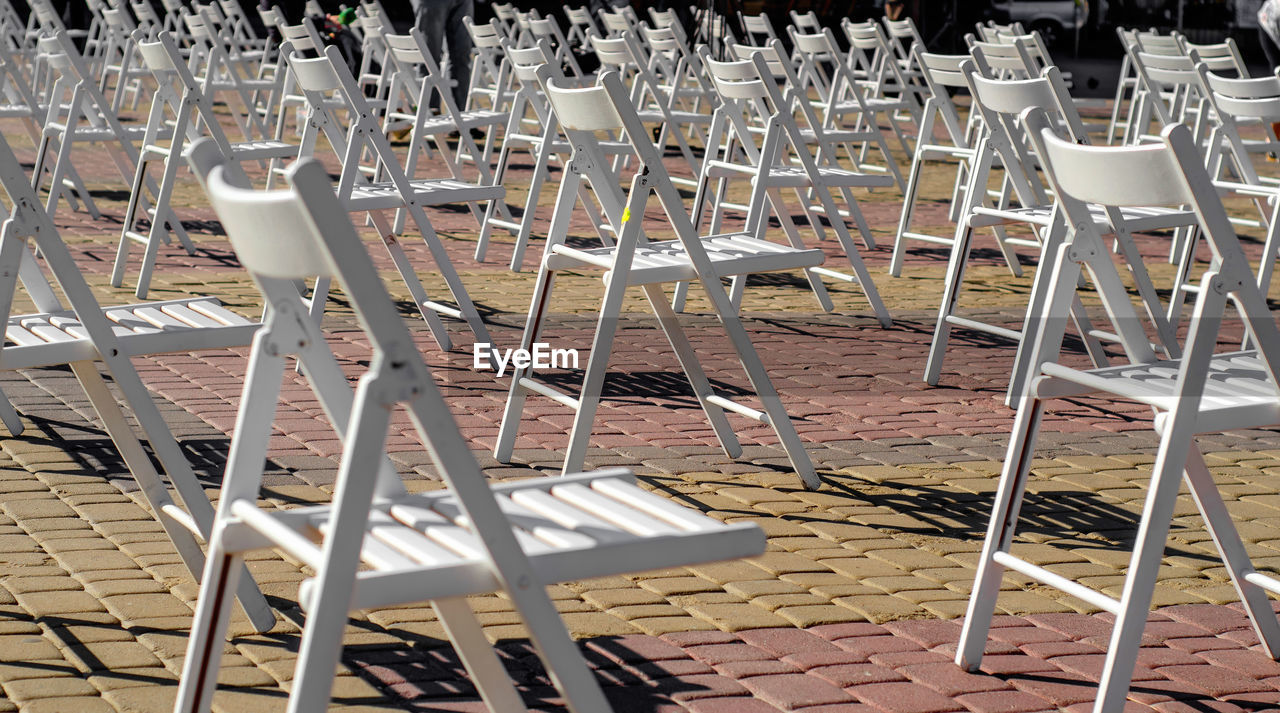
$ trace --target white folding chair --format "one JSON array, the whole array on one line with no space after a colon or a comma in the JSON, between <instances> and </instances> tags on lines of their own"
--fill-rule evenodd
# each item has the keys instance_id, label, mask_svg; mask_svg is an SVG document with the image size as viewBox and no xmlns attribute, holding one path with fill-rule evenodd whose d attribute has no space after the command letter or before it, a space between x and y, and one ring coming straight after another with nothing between
<instances>
[{"instance_id":1,"label":"white folding chair","mask_svg":"<svg viewBox=\"0 0 1280 713\"><path fill-rule=\"evenodd\" d=\"M566 39L575 48L581 50L590 49L589 37L600 35L588 7L564 7L568 24L568 29L566 33Z\"/></svg>"},{"instance_id":2,"label":"white folding chair","mask_svg":"<svg viewBox=\"0 0 1280 713\"><path fill-rule=\"evenodd\" d=\"M407 176L368 103L337 48L330 45L321 58L302 59L286 41L282 50L296 84L307 100L308 120L301 139L299 157L312 157L322 133L342 165L336 196L349 212L367 213L380 239L384 242L416 305L441 348L447 350L452 346L438 313L465 320L478 342L490 342L487 330L445 248L424 210L429 206L475 203L500 199L506 194L502 186L477 185L452 178L419 178ZM429 300L385 212L404 208L425 242L440 273L455 300L456 307ZM319 320L329 283L322 281L316 287L313 302L314 316ZM368 152L373 157L374 179L369 179L361 160ZM345 112L350 122L340 121L338 111Z\"/></svg>"},{"instance_id":3,"label":"white folding chair","mask_svg":"<svg viewBox=\"0 0 1280 713\"><path fill-rule=\"evenodd\" d=\"M47 103L42 105L34 89L34 78L28 74L17 52L4 43L0 41L0 96L4 102L0 107L0 118L16 119L20 121L28 137L35 146L39 146L42 140L43 124L49 116ZM62 189L73 210L78 210L81 203L94 221L102 217L92 196L80 178L72 160L68 155L62 182ZM51 173L54 166L46 162L45 170Z\"/></svg>"},{"instance_id":4,"label":"white folding chair","mask_svg":"<svg viewBox=\"0 0 1280 713\"><path fill-rule=\"evenodd\" d=\"M1036 378L1020 402L956 657L957 663L971 671L980 665L1004 569L1008 568L1040 584L1054 587L1116 616L1103 667L1094 712L1123 710L1181 482L1185 479L1265 650L1273 658L1280 654L1280 627L1265 591L1280 592L1280 581L1254 570L1195 440L1199 433L1273 426L1280 422L1280 335L1187 126L1166 127L1161 143L1137 147L1081 147L1057 137L1042 114L1024 118L1068 222L1076 226L1068 245L1046 269L1052 271L1052 289L1041 315L1046 324L1036 348ZM1079 397L1096 392L1152 407L1159 446L1120 599L1089 588L1060 573L1017 557L1013 539L1046 400ZM1150 346L1101 238L1093 228L1088 203L1116 207L1150 205L1193 205L1215 259L1202 280L1181 360L1159 360ZM1062 336L1060 311L1077 289L1084 263L1121 339L1130 364L1079 371L1056 363ZM1228 303L1235 305L1254 351L1215 353Z\"/></svg>"},{"instance_id":5,"label":"white folding chair","mask_svg":"<svg viewBox=\"0 0 1280 713\"><path fill-rule=\"evenodd\" d=\"M774 28L768 15L763 13L755 15L740 14L745 32L743 39L747 43L757 46L767 46L774 40L780 39Z\"/></svg>"},{"instance_id":6,"label":"white folding chair","mask_svg":"<svg viewBox=\"0 0 1280 713\"><path fill-rule=\"evenodd\" d=\"M388 71L392 74L389 98L407 99L406 108L415 107L415 111L387 111L383 132L395 122L407 122L411 129L408 151L404 165L405 175L412 177L418 176L420 159L429 140L442 158L452 177L458 181L472 181L464 174L463 163L472 164L478 184L501 187L493 179L492 160L497 127L507 124L508 112L483 109L463 110L455 105L447 75L443 73L432 56L421 33L415 27L409 35L386 35ZM496 211L504 220L511 221L511 215L502 197L496 197ZM473 201L468 206L478 226L483 225L485 212ZM403 231L405 214L404 209L397 211L394 229L398 233ZM484 130L483 148L479 147L471 134L476 130ZM447 140L452 135L457 135L457 148L451 150ZM433 110L432 105L438 102L439 110Z\"/></svg>"},{"instance_id":7,"label":"white folding chair","mask_svg":"<svg viewBox=\"0 0 1280 713\"><path fill-rule=\"evenodd\" d=\"M506 37L496 17L486 24L476 25L470 17L464 17L463 22L468 31L473 44L472 69L469 84L466 110L486 108L495 111L507 111L509 99L508 90L509 81L503 62L502 40ZM483 99L486 106L482 106L476 99Z\"/></svg>"},{"instance_id":8,"label":"white folding chair","mask_svg":"<svg viewBox=\"0 0 1280 713\"><path fill-rule=\"evenodd\" d=\"M48 111L36 155L33 184L38 187L44 184L44 176L50 164L46 210L53 219L61 196L66 195L66 178L70 175L72 150L76 144L95 143L104 145L108 155L125 183L133 180L139 153L134 143L145 136L146 126L122 123L98 90L82 59L67 34L60 32L37 41L40 60L56 77L47 97ZM155 212L146 197L139 197L139 209L147 213L152 220L164 223L186 248L194 250L183 227L169 208ZM148 177L148 188L155 196L157 188ZM161 133L166 136L173 133L167 126Z\"/></svg>"},{"instance_id":9,"label":"white folding chair","mask_svg":"<svg viewBox=\"0 0 1280 713\"><path fill-rule=\"evenodd\" d=\"M247 550L274 547L311 566L316 574L301 585L299 600L307 614L288 706L292 712L327 709L349 611L417 601L430 601L488 708L495 713L517 713L527 710L464 597L497 591L511 599L556 688L572 711L607 711L610 707L544 587L558 582L756 555L764 551L765 536L754 523L723 523L639 487L630 472L620 469L489 486L343 208L335 204L325 169L314 161L300 163L290 177L291 189L263 195L231 182L218 163L220 152L206 144L193 151L193 160L237 253L269 305L267 324L255 341L219 502L218 521L190 639L175 712L207 713L212 705L228 618L227 595L238 578L237 565ZM344 445L333 502L286 510L260 508L258 498L286 360L295 356ZM292 280L320 273L342 281L373 349L370 365L354 394L318 326L308 319ZM448 488L421 494L408 494L385 453L392 412L404 409ZM262 224L281 226L271 242L259 239Z\"/></svg>"},{"instance_id":10,"label":"white folding chair","mask_svg":"<svg viewBox=\"0 0 1280 713\"><path fill-rule=\"evenodd\" d=\"M519 272L522 268L529 240L532 235L538 202L553 162L563 163L571 152L571 146L561 138L558 124L542 90L537 75L538 67L549 65L557 79L563 78L550 47L544 40L532 48L515 48L504 38L505 62L514 81L510 115L493 175L494 185L505 185L505 174L516 151L528 151L533 159L533 168L525 200L524 210L518 222L497 216L497 202L491 202L486 211L475 254L477 261L484 261L493 229L502 228L516 237L509 269ZM582 205L597 233L607 246L612 240L598 209L584 185ZM601 140L598 145L609 155L630 154L630 145L623 141ZM534 115L531 124L525 119L530 112Z\"/></svg>"},{"instance_id":11,"label":"white folding chair","mask_svg":"<svg viewBox=\"0 0 1280 713\"><path fill-rule=\"evenodd\" d=\"M960 117L950 92L967 86L959 66L970 59L968 55L941 55L924 52L917 47L915 55L928 91L925 102L909 175L904 193L904 201L896 233L889 274L896 277L901 275L908 240L952 247L954 237L929 234L912 229L925 167L943 161L955 161L956 178L947 215L952 222L959 222L959 210L974 154L973 144L969 132ZM1010 270L1016 270L1016 263L1010 263ZM939 123L944 134L940 137L938 133Z\"/></svg>"},{"instance_id":12,"label":"white folding chair","mask_svg":"<svg viewBox=\"0 0 1280 713\"><path fill-rule=\"evenodd\" d=\"M601 268L607 271L599 319L580 394L576 397L538 380L527 364L515 370L495 449L496 459L509 462L527 397L532 393L547 396L576 410L563 468L565 473L579 470L584 460L625 292L629 286L641 286L726 454L734 458L742 451L725 415L726 409L772 425L805 487L817 488L820 481L784 407L721 282L722 278L757 272L811 268L823 263L823 253L764 241L744 233L698 237L682 201L617 72L603 73L600 86L578 89L561 87L546 66L538 69L549 101L575 153L563 176L521 345L532 350L552 301L552 288L556 271ZM743 405L713 392L677 316L668 304L662 283L696 281L702 285L764 409ZM576 249L566 244L568 228L584 179L590 186L616 236L616 245L592 249ZM595 140L596 131L622 132L631 144L639 165L626 197ZM656 193L676 236L675 240L647 241L642 226L649 194Z\"/></svg>"},{"instance_id":13,"label":"white folding chair","mask_svg":"<svg viewBox=\"0 0 1280 713\"><path fill-rule=\"evenodd\" d=\"M689 176L675 176L673 180L691 188L696 186L699 162L690 141L703 136L701 128L710 124L710 115L680 107L675 94L667 90L655 74L647 52L641 45L637 35L628 30L612 37L591 39L593 48L600 63L601 71L612 69L627 77L630 84L632 102L642 120L655 125L658 148L664 151L670 142L674 142L688 168Z\"/></svg>"},{"instance_id":14,"label":"white folding chair","mask_svg":"<svg viewBox=\"0 0 1280 713\"><path fill-rule=\"evenodd\" d=\"M298 147L282 141L264 139L232 143L224 131L212 103L183 61L179 50L171 35L164 31L154 40L147 40L139 29L134 38L143 65L150 71L157 86L142 143L111 278L112 287L121 287L127 267L131 242L139 242L145 246L135 293L138 298L145 300L160 245L168 240L164 222L151 220L145 233L137 224L140 219L151 217L140 211L148 186L148 168L157 161L162 164L160 185L151 204L163 214L168 213L182 158L188 144L203 135L210 136L228 159L238 167L241 162L279 160L297 155Z\"/></svg>"},{"instance_id":15,"label":"white folding chair","mask_svg":"<svg viewBox=\"0 0 1280 713\"><path fill-rule=\"evenodd\" d=\"M981 118L974 159L949 264L924 381L937 385L951 328L957 326L1014 340L1020 347L1011 379L1010 400L1015 403L1026 376L1027 365L1022 360L1028 335L1036 329L1044 274L1039 271L1022 332L960 316L957 309L975 229L1022 224L1033 230L1030 238L1005 237L999 243L1013 261L1011 246L1032 247L1040 253L1040 266L1051 264L1068 227L1038 177L1036 163L1018 116L1032 107L1042 110L1064 127L1072 140L1084 146L1089 143L1087 130L1056 67L1046 69L1043 77L1023 80L997 80L980 47L974 49L974 62L962 65L975 109ZM1149 323L1153 326L1159 347L1174 358L1178 353L1177 338L1131 233L1187 229L1197 223L1193 211L1161 206L1128 206L1114 209L1097 208L1090 214L1099 233L1112 236L1128 268ZM1070 314L1095 365L1104 366L1107 360L1101 342L1112 338L1092 328L1078 299L1071 304ZM985 189L996 166L1003 168L1004 182L1012 186L1012 204L990 204Z\"/></svg>"},{"instance_id":16,"label":"white folding chair","mask_svg":"<svg viewBox=\"0 0 1280 713\"><path fill-rule=\"evenodd\" d=\"M816 200L824 215L831 216L831 225L854 273L850 274L818 266L806 270L806 276L824 312L834 308L821 281L822 276L858 284L883 327L892 326L888 313L835 204L831 189L892 186L890 176L870 175L844 169L835 159L835 145L824 137L821 126L809 111L810 129L820 141L819 159L815 158L794 116L795 108L804 102L793 87L786 87L785 94L774 84L771 70L763 54L758 52L749 60L727 63L713 61L707 47L701 46L701 63L708 71L722 104L716 109L694 206L694 226L700 228L704 202L715 179L712 216L709 227L711 234L721 234L728 181L733 178L750 180L751 190L744 233L763 240L768 228L768 201L783 228L789 244L798 250L805 248L782 197L782 189L794 189L812 226L821 234L813 212L806 207ZM734 307L739 306L746 275L734 279L730 296ZM870 231L855 201L848 204L865 238ZM679 290L674 308L683 309L683 290ZM758 142L755 135L763 124L764 131ZM780 52L782 43L774 41L773 49Z\"/></svg>"},{"instance_id":17,"label":"white folding chair","mask_svg":"<svg viewBox=\"0 0 1280 713\"><path fill-rule=\"evenodd\" d=\"M554 50L555 59L564 70L567 76L579 79L586 77L577 59L569 40L562 31L556 18L552 15L545 18L530 20L529 25L529 32L531 39L531 45L536 44L539 40L546 39Z\"/></svg>"},{"instance_id":18,"label":"white folding chair","mask_svg":"<svg viewBox=\"0 0 1280 713\"><path fill-rule=\"evenodd\" d=\"M211 7L207 6L200 12L183 15L183 21L193 43L189 68L201 83L203 92L215 101L224 95L239 101L242 111L231 110L231 101L225 102L244 140L279 138L269 125L274 98L280 95L281 77L269 75L264 71L261 53L252 55L230 39L220 34Z\"/></svg>"},{"instance_id":19,"label":"white folding chair","mask_svg":"<svg viewBox=\"0 0 1280 713\"><path fill-rule=\"evenodd\" d=\"M865 86L854 77L848 65L844 61L824 62L824 56L840 57L839 48L831 31L827 29L815 34L800 34L788 27L796 56L800 64L797 76L801 84L796 91L806 93L811 86L820 98L814 102L823 112L823 127L833 132L843 129L864 133L856 160L860 168L866 164L867 148L872 145L880 152L885 168L894 177L896 186L904 188L905 182L881 132L881 117L892 130L905 153L911 154L913 149L901 128L897 113L902 112L913 118L919 110L911 93L895 97L869 95ZM830 66L829 73L823 66Z\"/></svg>"},{"instance_id":20,"label":"white folding chair","mask_svg":"<svg viewBox=\"0 0 1280 713\"><path fill-rule=\"evenodd\" d=\"M102 308L48 214L42 209L29 179L6 141L0 139L0 181L14 209L0 227L0 318L5 326L5 341L0 347L0 362L6 370L69 366L140 489L139 493L168 536L186 568L198 581L205 559L199 542L209 540L215 512L181 448L131 362L131 357L248 345L258 325L222 307L218 300L209 296ZM251 578L245 577L234 590L256 632L269 630L276 620ZM13 437L22 434L25 426L6 397L0 392L0 419ZM131 414L166 476L162 477L140 442L122 403ZM103 365L120 395L120 402L99 372L96 361ZM32 303L33 313L14 314L15 299ZM38 249L48 276L32 254L28 240Z\"/></svg>"}]
</instances>

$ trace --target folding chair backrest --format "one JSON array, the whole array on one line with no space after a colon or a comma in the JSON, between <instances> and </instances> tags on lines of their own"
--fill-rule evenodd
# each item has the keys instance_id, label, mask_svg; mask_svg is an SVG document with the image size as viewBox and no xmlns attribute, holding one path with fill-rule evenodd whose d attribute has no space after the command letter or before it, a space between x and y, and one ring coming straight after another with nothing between
<instances>
[{"instance_id":1,"label":"folding chair backrest","mask_svg":"<svg viewBox=\"0 0 1280 713\"><path fill-rule=\"evenodd\" d=\"M149 38L153 38L163 27L163 20L158 14L149 0L135 0L129 5L138 23L139 28L144 30Z\"/></svg>"},{"instance_id":2,"label":"folding chair backrest","mask_svg":"<svg viewBox=\"0 0 1280 713\"><path fill-rule=\"evenodd\" d=\"M1224 42L1212 44L1199 44L1185 43L1184 47L1188 55L1194 56L1200 61L1205 63L1211 71L1219 73L1234 72L1238 77L1245 78L1249 76L1247 67L1233 38L1227 38Z\"/></svg>"},{"instance_id":3,"label":"folding chair backrest","mask_svg":"<svg viewBox=\"0 0 1280 713\"><path fill-rule=\"evenodd\" d=\"M311 23L305 21L296 25L283 24L278 26L283 41L290 43L295 51L307 51L319 55L324 52L324 45L315 29Z\"/></svg>"},{"instance_id":4,"label":"folding chair backrest","mask_svg":"<svg viewBox=\"0 0 1280 713\"><path fill-rule=\"evenodd\" d=\"M591 45L602 67L610 67L625 71L628 68L636 68L640 64L633 55L631 45L626 36L619 35L605 38L595 37L591 38Z\"/></svg>"},{"instance_id":5,"label":"folding chair backrest","mask_svg":"<svg viewBox=\"0 0 1280 713\"><path fill-rule=\"evenodd\" d=\"M1069 221L1081 230L1096 232L1087 203L1113 207L1164 205L1169 206L1192 205L1213 258L1198 296L1190 334L1179 367L1180 394L1196 399L1202 393L1209 357L1216 345L1226 297L1234 300L1250 338L1248 342L1258 348L1274 389L1280 389L1280 332L1255 281L1254 275L1189 129L1181 124L1165 127L1160 143L1129 147L1084 147L1057 137L1044 116L1029 112L1026 122L1045 169ZM1108 302L1109 309L1120 303L1118 296ZM1210 330L1204 339L1201 330ZM1141 351L1140 343L1131 350ZM1146 342L1141 335L1135 341Z\"/></svg>"},{"instance_id":6,"label":"folding chair backrest","mask_svg":"<svg viewBox=\"0 0 1280 713\"><path fill-rule=\"evenodd\" d=\"M989 68L995 72L995 76L1006 78L1030 78L1039 75L1038 67L1028 52L1024 43L1020 41L1009 43L998 42L994 43L975 40L970 43L970 52L975 54L980 52Z\"/></svg>"},{"instance_id":7,"label":"folding chair backrest","mask_svg":"<svg viewBox=\"0 0 1280 713\"><path fill-rule=\"evenodd\" d=\"M791 26L801 33L808 34L819 33L824 29L815 12L811 10L801 14L792 9L789 13L792 21Z\"/></svg>"},{"instance_id":8,"label":"folding chair backrest","mask_svg":"<svg viewBox=\"0 0 1280 713\"><path fill-rule=\"evenodd\" d=\"M924 52L918 46L914 54L929 93L926 102L925 113L934 112L940 117L952 145L960 147L969 147L964 128L960 121L958 112L950 92L951 89L967 88L967 81L961 66L970 59L970 55L943 55ZM932 141L935 137L929 136L921 139Z\"/></svg>"},{"instance_id":9,"label":"folding chair backrest","mask_svg":"<svg viewBox=\"0 0 1280 713\"><path fill-rule=\"evenodd\" d=\"M1139 50L1151 54L1180 55L1185 54L1184 44L1180 35L1172 35L1164 36L1156 34L1146 34L1139 32L1134 32L1132 38L1133 42Z\"/></svg>"},{"instance_id":10,"label":"folding chair backrest","mask_svg":"<svg viewBox=\"0 0 1280 713\"><path fill-rule=\"evenodd\" d=\"M1252 161L1252 155L1258 151L1258 145L1252 151L1247 147L1240 131L1240 123L1258 122L1266 126L1280 122L1280 78L1273 75L1255 78L1227 77L1211 72L1207 64L1198 62L1196 69L1201 82L1201 89L1213 111L1217 126L1228 146L1234 160L1232 164L1241 180L1256 185L1262 182ZM1260 142L1280 150L1280 141L1268 130ZM1217 151L1220 142L1210 141L1210 152ZM1211 154L1210 165L1214 162Z\"/></svg>"},{"instance_id":11,"label":"folding chair backrest","mask_svg":"<svg viewBox=\"0 0 1280 713\"><path fill-rule=\"evenodd\" d=\"M911 50L914 45L924 46L924 43L912 18L908 17L901 20L890 20L886 16L883 20L888 35L892 43L898 46L894 48L899 50L900 58L905 59L910 55Z\"/></svg>"},{"instance_id":12,"label":"folding chair backrest","mask_svg":"<svg viewBox=\"0 0 1280 713\"><path fill-rule=\"evenodd\" d=\"M573 43L576 47L585 48L588 43L588 37L600 34L589 9L585 7L566 7L565 12L569 25L566 39Z\"/></svg>"},{"instance_id":13,"label":"folding chair backrest","mask_svg":"<svg viewBox=\"0 0 1280 713\"><path fill-rule=\"evenodd\" d=\"M606 9L599 12L599 18L604 29L606 37L616 37L633 29L633 23L627 15L621 12Z\"/></svg>"},{"instance_id":14,"label":"folding chair backrest","mask_svg":"<svg viewBox=\"0 0 1280 713\"><path fill-rule=\"evenodd\" d=\"M741 16L745 32L744 40L751 45L762 46L775 39L779 39L768 16L764 14Z\"/></svg>"}]
</instances>

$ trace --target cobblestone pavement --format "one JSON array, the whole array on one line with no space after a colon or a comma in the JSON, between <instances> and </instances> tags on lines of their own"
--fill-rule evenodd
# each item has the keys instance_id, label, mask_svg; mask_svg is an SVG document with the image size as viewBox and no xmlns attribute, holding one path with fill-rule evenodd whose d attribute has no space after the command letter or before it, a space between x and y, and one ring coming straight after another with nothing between
<instances>
[{"instance_id":1,"label":"cobblestone pavement","mask_svg":"<svg viewBox=\"0 0 1280 713\"><path fill-rule=\"evenodd\" d=\"M1015 575L1006 576L983 673L967 675L951 662L1013 414L1002 402L1014 350L999 340L957 332L938 388L920 381L947 257L940 250L913 250L902 278L885 274L901 196L882 191L860 197L880 246L864 252L896 324L880 329L856 288L831 285L836 311L824 315L797 276L755 277L745 293L745 322L825 482L818 492L802 491L770 429L731 415L746 447L741 459L724 457L638 296L627 303L588 457L589 465L631 465L648 488L721 519L757 522L769 536L768 552L754 559L553 586L553 598L619 711L758 712L770 711L942 713L948 711L1032 712L1088 706L1102 664L1110 617ZM158 524L152 519L68 369L7 372L0 383L28 423L26 435L0 440L0 711L164 711L171 705L197 591ZM1117 595L1155 448L1147 413L1131 404L1075 400L1059 404L1044 428L1017 548L1030 561ZM1134 710L1232 711L1280 708L1280 666L1261 652L1192 501L1184 496L1178 507L1131 698ZM410 606L353 614L333 701L336 710L470 711L482 708L429 607ZM448 324L457 349L442 355L406 302L403 309L487 475L496 480L556 471L572 416L558 405L531 398L511 466L490 457L507 381L471 368L471 339L459 323ZM211 496L215 498L245 369L243 348L134 360ZM215 706L219 711L282 711L294 665L300 615L293 603L305 569L264 552L249 567L281 615L275 630L255 635L234 621ZM1280 565L1280 433L1269 430L1205 436L1202 444L1242 536L1260 569ZM263 498L280 508L329 498L339 444L300 378L287 377ZM257 299L193 182L174 199L200 250L193 258L172 247L160 250L153 298L212 293L246 316L258 313ZM506 270L512 241L500 234L488 263L472 260L474 222L462 211L430 212L499 346L517 346L534 276ZM79 164L107 216L96 222L62 207L57 219L103 303L132 302L131 291L106 285L126 195L106 160L88 148ZM558 710L558 701L507 600L494 594L470 600L533 709ZM1034 271L1013 279L983 237L963 302L965 314L1017 326ZM589 347L600 290L596 277L566 277L546 334L555 347ZM712 381L729 392L745 392L745 380L702 300L694 298L688 320ZM325 317L335 349L351 375L360 372L369 351L340 292ZM413 490L439 487L427 458L401 418L388 445ZM920 224L947 234L949 178L942 166L929 178ZM447 296L423 244L411 232L403 242L433 296ZM1165 237L1140 239L1160 286L1172 282ZM370 245L395 294L405 296L379 246ZM33 153L11 125L5 131L23 158ZM829 260L842 259L828 239Z\"/></svg>"}]
</instances>

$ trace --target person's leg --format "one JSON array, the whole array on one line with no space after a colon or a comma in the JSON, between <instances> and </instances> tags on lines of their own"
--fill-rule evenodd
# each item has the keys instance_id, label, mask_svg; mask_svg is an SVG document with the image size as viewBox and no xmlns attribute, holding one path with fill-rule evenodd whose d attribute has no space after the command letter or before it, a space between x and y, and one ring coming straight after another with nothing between
<instances>
[{"instance_id":1,"label":"person's leg","mask_svg":"<svg viewBox=\"0 0 1280 713\"><path fill-rule=\"evenodd\" d=\"M469 33L464 25L463 20L468 17L474 18L474 0L458 0L451 5L447 17L447 27L442 29L447 31L447 37L450 59L450 76L454 83L452 90L456 106L462 111L466 108L471 70L473 44Z\"/></svg>"}]
</instances>

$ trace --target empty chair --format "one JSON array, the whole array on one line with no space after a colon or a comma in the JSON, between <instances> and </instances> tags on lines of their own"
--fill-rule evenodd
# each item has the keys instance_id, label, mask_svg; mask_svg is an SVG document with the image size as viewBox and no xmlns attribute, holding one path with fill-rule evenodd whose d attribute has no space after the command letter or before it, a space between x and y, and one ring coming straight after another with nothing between
<instances>
[{"instance_id":1,"label":"empty chair","mask_svg":"<svg viewBox=\"0 0 1280 713\"><path fill-rule=\"evenodd\" d=\"M304 161L290 174L290 189L264 195L230 181L217 149L206 144L193 151L193 160L236 251L269 306L267 320L253 350L219 502L218 523L203 581L175 709L184 713L206 713L211 707L228 620L227 596L239 577L238 565L246 551L274 546L316 571L300 588L299 604L307 613L289 703L291 712L327 709L349 611L417 601L430 601L490 711L508 713L526 709L465 597L498 591L512 601L557 690L573 711L607 711L610 707L545 588L559 582L755 555L763 552L766 538L755 523L723 523L639 487L628 470L615 469L561 478L536 478L490 487L459 430L442 395L343 208L333 201L334 189L319 162ZM344 446L332 502L288 510L260 508L258 498L286 360L296 358ZM306 312L292 281L320 273L342 281L374 353L354 395L316 323L297 317ZM393 411L405 411L447 487L424 494L409 494L387 458L385 444ZM281 226L271 242L259 239L262 224Z\"/></svg>"},{"instance_id":2,"label":"empty chair","mask_svg":"<svg viewBox=\"0 0 1280 713\"><path fill-rule=\"evenodd\" d=\"M447 350L452 344L438 315L442 314L464 320L479 342L490 342L486 328L425 210L429 206L475 203L503 198L505 191L501 186L478 185L453 178L410 178L404 171L378 121L337 48L330 45L323 56L309 60L298 56L287 41L282 49L292 75L308 103L309 119L301 139L300 157L312 156L322 133L341 162L342 172L336 187L336 196L349 211L366 213L391 256L414 301L440 347ZM424 241L457 306L452 306L429 300L385 212L405 209ZM328 282L320 280L312 304L317 320L323 308ZM366 166L361 159L368 154L372 163ZM340 110L350 119L346 122L339 118Z\"/></svg>"},{"instance_id":3,"label":"empty chair","mask_svg":"<svg viewBox=\"0 0 1280 713\"><path fill-rule=\"evenodd\" d=\"M1043 115L1027 115L1024 119L1067 218L1077 228L1052 265L1053 284L1041 313L1046 325L1036 345L1034 380L1020 402L956 656L957 663L971 671L979 667L1005 568L1044 585L1051 586L1116 616L1093 710L1099 713L1123 710L1181 482L1185 479L1268 656L1280 655L1280 626L1265 591L1280 592L1280 581L1254 570L1197 443L1197 434L1247 428L1274 427L1280 420L1280 335L1187 126L1175 125L1164 129L1161 143L1135 147L1082 147L1058 138ZM1151 406L1159 444L1120 599L1084 586L1065 575L1018 557L1014 537L1022 499L1038 496L1026 492L1036 440L1047 400L1061 398L1082 399L1094 393ZM1148 205L1193 205L1214 260L1202 280L1181 360L1161 360L1153 353L1101 237L1091 225L1089 203L1117 207ZM1080 371L1057 363L1062 334L1058 315L1077 288L1084 263L1122 341L1129 364ZM1216 348L1229 304L1234 307L1255 350L1218 352Z\"/></svg>"},{"instance_id":4,"label":"empty chair","mask_svg":"<svg viewBox=\"0 0 1280 713\"><path fill-rule=\"evenodd\" d=\"M213 104L187 67L170 33L161 32L155 40L148 40L140 29L133 36L144 67L150 71L157 86L138 158L111 279L112 286L121 287L127 267L131 242L139 242L145 246L135 293L140 300L146 298L159 247L167 239L165 222L151 220L144 233L137 221L150 217L141 210L148 191L150 165L161 163L161 180L152 202L161 215L170 212L170 204L185 150L190 142L203 135L210 136L231 162L278 160L297 155L298 147L283 141L265 140L231 142L218 119Z\"/></svg>"},{"instance_id":5,"label":"empty chair","mask_svg":"<svg viewBox=\"0 0 1280 713\"><path fill-rule=\"evenodd\" d=\"M811 268L823 263L823 253L760 240L744 233L699 237L688 217L684 204L616 72L605 72L598 87L578 89L561 87L553 80L549 67L538 69L550 103L573 149L571 169L564 172L522 341L522 348L530 349L540 334L552 297L555 273L564 270L605 269L605 289L596 333L579 395L575 397L536 378L530 368L515 369L495 449L497 460L510 461L526 400L531 395L544 395L576 411L564 462L564 472L574 472L583 464L624 296L630 286L641 286L726 454L735 458L742 450L724 412L729 410L772 426L805 487L817 488L820 480L720 280L747 273ZM678 319L668 303L661 284L695 280L702 286L739 359L763 410L742 404L714 392ZM615 245L589 249L571 248L566 242L569 223L579 198L578 190L584 180L589 184L616 236ZM624 133L640 164L625 196L594 136L598 130ZM643 216L651 193L655 192L676 236L674 240L650 241L643 238Z\"/></svg>"},{"instance_id":6,"label":"empty chair","mask_svg":"<svg viewBox=\"0 0 1280 713\"><path fill-rule=\"evenodd\" d=\"M7 370L69 367L138 486L138 492L162 527L187 570L198 580L205 559L200 543L211 535L214 511L182 448L134 367L131 357L248 345L259 325L224 308L215 297L198 297L125 305L101 306L50 216L42 209L28 177L6 141L0 138L0 182L14 210L0 229L0 314L6 335L0 347L0 363ZM276 620L251 578L243 577L235 591L255 631L268 631ZM0 420L12 436L22 435L25 426L5 395L0 392ZM28 301L34 308L24 315L13 308ZM142 447L134 423L148 442L150 453ZM99 372L99 362L110 377L114 391ZM43 260L37 261L30 248L37 248ZM152 455L165 474L158 474Z\"/></svg>"},{"instance_id":7,"label":"empty chair","mask_svg":"<svg viewBox=\"0 0 1280 713\"><path fill-rule=\"evenodd\" d=\"M720 234L726 186L730 178L749 179L752 188L744 233L763 240L768 227L766 200L773 208L792 247L805 248L782 198L783 189L795 189L803 207L815 200L832 222L832 227L854 273L850 274L816 266L805 272L823 310L834 309L821 282L821 275L859 284L882 326L891 326L889 315L835 204L832 189L892 186L892 179L884 175L868 175L845 169L834 160L835 148L810 110L802 111L820 143L816 160L792 112L805 104L789 86L784 95L775 84L763 53L755 53L750 60L727 63L715 62L706 47L701 47L702 59L721 98L711 129L711 140L694 206L695 226L701 224L703 200L716 180L710 233ZM734 279L731 300L738 305L745 280L745 275ZM860 230L870 233L855 201L849 204ZM812 210L805 211L816 229ZM780 52L782 43L775 41L772 48ZM763 127L759 142L754 134Z\"/></svg>"}]
</instances>

